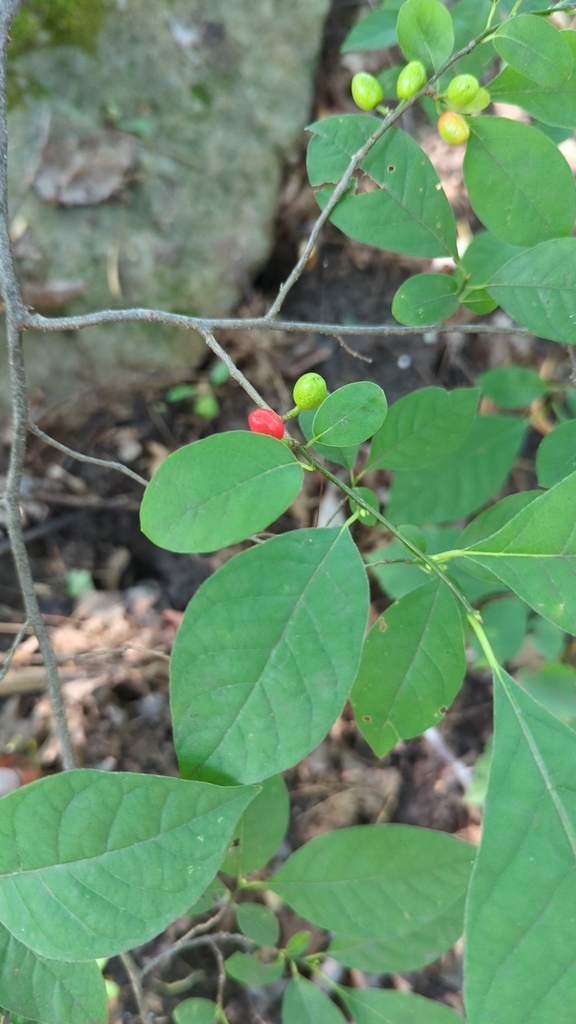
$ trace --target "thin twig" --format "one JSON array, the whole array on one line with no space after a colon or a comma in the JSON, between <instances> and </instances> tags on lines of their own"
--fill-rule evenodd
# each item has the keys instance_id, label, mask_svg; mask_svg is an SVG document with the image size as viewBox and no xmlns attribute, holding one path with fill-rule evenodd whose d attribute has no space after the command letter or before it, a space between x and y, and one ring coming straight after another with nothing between
<instances>
[{"instance_id":1,"label":"thin twig","mask_svg":"<svg viewBox=\"0 0 576 1024\"><path fill-rule=\"evenodd\" d=\"M191 928L184 934L168 949L159 954L147 963L142 971L142 976L145 977L159 966L166 962L184 948L190 948L190 941L194 941L196 936L202 936L213 927L220 922L229 905L227 901L224 906L219 909L219 911L206 921Z\"/></svg>"},{"instance_id":2,"label":"thin twig","mask_svg":"<svg viewBox=\"0 0 576 1024\"><path fill-rule=\"evenodd\" d=\"M149 482L144 478L121 463L115 461L102 459L86 455L70 448L48 435L35 424L28 421L28 430L29 430L48 444L78 461L116 470L124 474L137 482L146 488Z\"/></svg>"},{"instance_id":3,"label":"thin twig","mask_svg":"<svg viewBox=\"0 0 576 1024\"><path fill-rule=\"evenodd\" d=\"M224 959L221 951L213 940L208 943L216 959L218 976L216 1002L221 1014L223 1014L224 992L226 977Z\"/></svg>"},{"instance_id":4,"label":"thin twig","mask_svg":"<svg viewBox=\"0 0 576 1024\"><path fill-rule=\"evenodd\" d=\"M120 959L127 973L135 998L142 1024L146 1024L153 1019L153 1015L150 1010L147 1004L142 983L142 979L141 974L134 960L130 954L127 952L120 954Z\"/></svg>"},{"instance_id":5,"label":"thin twig","mask_svg":"<svg viewBox=\"0 0 576 1024\"><path fill-rule=\"evenodd\" d=\"M236 366L231 358L216 340L210 330L202 328L200 331L207 345L220 359L226 366L231 377L237 381L256 404L262 408L269 409L268 405L244 375Z\"/></svg>"},{"instance_id":6,"label":"thin twig","mask_svg":"<svg viewBox=\"0 0 576 1024\"><path fill-rule=\"evenodd\" d=\"M13 433L5 495L4 499L9 537L27 615L34 628L44 660L47 683L57 735L60 743L62 764L67 769L75 767L74 754L61 691L56 659L45 629L37 598L31 569L26 550L20 513L20 490L25 458L28 421L27 387L21 333L18 324L25 312L16 277L9 235L9 216L7 186L7 144L8 140L6 98L6 47L10 22L20 6L20 0L6 0L0 11L0 278L6 310L6 331L10 371L13 418Z\"/></svg>"},{"instance_id":7,"label":"thin twig","mask_svg":"<svg viewBox=\"0 0 576 1024\"><path fill-rule=\"evenodd\" d=\"M9 669L17 649L28 629L30 625L30 621L26 619L13 641L8 652L5 656L0 671L0 683L5 677Z\"/></svg>"},{"instance_id":8,"label":"thin twig","mask_svg":"<svg viewBox=\"0 0 576 1024\"><path fill-rule=\"evenodd\" d=\"M347 353L353 357L370 364L373 362L373 359L359 353L347 345L341 335L335 333L334 336L341 346Z\"/></svg>"},{"instance_id":9,"label":"thin twig","mask_svg":"<svg viewBox=\"0 0 576 1024\"><path fill-rule=\"evenodd\" d=\"M423 87L408 100L402 103L382 120L370 137L352 156L345 172L336 185L333 192L314 225L302 253L287 279L280 288L277 296L266 316L271 317L276 316L289 292L303 272L315 247L321 230L339 201L345 194L355 172L374 145L382 136L402 115L405 111L413 106L416 101L424 96L432 84L440 78L451 65L474 50L479 43L490 33L486 29L482 34L448 59L426 82Z\"/></svg>"},{"instance_id":10,"label":"thin twig","mask_svg":"<svg viewBox=\"0 0 576 1024\"><path fill-rule=\"evenodd\" d=\"M21 329L34 329L44 332L69 331L110 323L148 322L161 324L203 333L220 329L233 330L267 329L291 333L315 333L334 337L336 333L343 336L412 336L436 332L444 333L521 335L532 336L532 332L518 326L504 327L493 324L432 324L421 328L404 326L395 322L376 325L344 325L319 322L274 320L267 315L253 318L197 318L155 309L139 308L124 309L108 309L71 317L44 317L39 314L30 314L25 309L17 322Z\"/></svg>"}]
</instances>

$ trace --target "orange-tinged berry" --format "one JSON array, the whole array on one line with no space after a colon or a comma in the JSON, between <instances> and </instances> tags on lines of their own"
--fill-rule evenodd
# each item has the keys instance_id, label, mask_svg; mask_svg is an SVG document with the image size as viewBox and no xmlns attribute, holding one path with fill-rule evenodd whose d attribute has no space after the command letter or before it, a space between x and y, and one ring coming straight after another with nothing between
<instances>
[{"instance_id":1,"label":"orange-tinged berry","mask_svg":"<svg viewBox=\"0 0 576 1024\"><path fill-rule=\"evenodd\" d=\"M470 134L470 129L465 119L458 113L451 111L446 111L439 117L437 126L440 137L446 142L451 145L458 145L467 141Z\"/></svg>"}]
</instances>

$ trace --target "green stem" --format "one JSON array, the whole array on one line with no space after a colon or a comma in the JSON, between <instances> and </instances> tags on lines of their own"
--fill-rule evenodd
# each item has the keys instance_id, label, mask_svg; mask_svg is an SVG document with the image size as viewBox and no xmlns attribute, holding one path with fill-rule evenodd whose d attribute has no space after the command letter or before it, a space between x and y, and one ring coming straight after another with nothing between
<instances>
[{"instance_id":1,"label":"green stem","mask_svg":"<svg viewBox=\"0 0 576 1024\"><path fill-rule=\"evenodd\" d=\"M498 662L477 614L475 615L468 615L467 618L480 644L489 666L502 683L503 682L502 669Z\"/></svg>"},{"instance_id":2,"label":"green stem","mask_svg":"<svg viewBox=\"0 0 576 1024\"><path fill-rule=\"evenodd\" d=\"M340 489L360 507L366 510L372 515L394 536L401 541L404 545L418 560L428 566L431 572L443 582L451 590L455 597L464 607L467 613L471 615L477 615L475 610L455 584L433 560L424 553L392 523L365 501L363 497L345 484L336 476L323 466L299 443L293 442L292 447L310 463L317 470Z\"/></svg>"}]
</instances>

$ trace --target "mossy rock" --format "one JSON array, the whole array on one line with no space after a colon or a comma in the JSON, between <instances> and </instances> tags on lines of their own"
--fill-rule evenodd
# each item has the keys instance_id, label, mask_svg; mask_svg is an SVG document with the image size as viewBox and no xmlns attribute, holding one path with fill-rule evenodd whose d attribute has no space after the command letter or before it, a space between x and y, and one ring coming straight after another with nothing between
<instances>
[{"instance_id":1,"label":"mossy rock","mask_svg":"<svg viewBox=\"0 0 576 1024\"><path fill-rule=\"evenodd\" d=\"M144 306L208 316L228 313L269 253L283 159L300 141L309 111L313 74L329 0L246 0L239 4L221 0L125 0L121 3L89 2L101 28L93 42L44 32L45 45L20 45L11 69L32 91L11 110L9 167L12 228L19 275L34 303L65 295L64 282L74 282L65 311L72 314L110 307ZM173 380L196 363L204 350L198 335L155 326L134 324L104 326L67 334L29 335L26 340L29 380L49 401L75 405L80 384L84 405L94 389L130 387L150 378ZM0 365L0 403L7 403L6 375ZM89 0L49 0L70 9Z\"/></svg>"}]
</instances>

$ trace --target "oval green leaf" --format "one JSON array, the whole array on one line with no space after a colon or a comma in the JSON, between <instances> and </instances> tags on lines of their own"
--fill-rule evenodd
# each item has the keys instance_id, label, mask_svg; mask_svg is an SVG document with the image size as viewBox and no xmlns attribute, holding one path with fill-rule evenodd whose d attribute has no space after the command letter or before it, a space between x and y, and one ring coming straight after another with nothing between
<instances>
[{"instance_id":1,"label":"oval green leaf","mask_svg":"<svg viewBox=\"0 0 576 1024\"><path fill-rule=\"evenodd\" d=\"M574 800L574 765L576 758L576 734L527 694L503 669L494 676L495 704L495 733L489 784L483 819L483 837L470 887L466 927L465 1002L469 1024L549 1024L553 1021L569 1024L576 996L576 940L573 917L576 894L576 806Z\"/></svg>"},{"instance_id":2,"label":"oval green leaf","mask_svg":"<svg viewBox=\"0 0 576 1024\"><path fill-rule=\"evenodd\" d=\"M469 515L479 509L505 483L526 432L526 424L520 419L501 416L477 416L464 440L451 454L435 464L420 470L397 471L392 484L387 516L394 522L410 521L417 525L447 521Z\"/></svg>"},{"instance_id":3,"label":"oval green leaf","mask_svg":"<svg viewBox=\"0 0 576 1024\"><path fill-rule=\"evenodd\" d=\"M536 456L536 470L539 484L543 487L550 488L572 473L576 472L576 420L572 420L558 426L543 439L538 448Z\"/></svg>"},{"instance_id":4,"label":"oval green leaf","mask_svg":"<svg viewBox=\"0 0 576 1024\"><path fill-rule=\"evenodd\" d=\"M576 534L573 511L576 506L576 473L573 473L521 509L500 529L488 537L464 549L468 558L482 567L489 569L534 610L568 632L576 635Z\"/></svg>"},{"instance_id":5,"label":"oval green leaf","mask_svg":"<svg viewBox=\"0 0 576 1024\"><path fill-rule=\"evenodd\" d=\"M0 860L0 921L19 939L41 956L73 961L108 957L148 941L189 908L208 885L220 865L235 824L256 791L245 787L227 788L163 777L82 769L47 777L4 797L0 803L0 828L3 838Z\"/></svg>"},{"instance_id":6,"label":"oval green leaf","mask_svg":"<svg viewBox=\"0 0 576 1024\"><path fill-rule=\"evenodd\" d=\"M528 367L516 365L496 367L483 373L478 377L477 382L481 392L502 408L511 409L519 409L527 407L533 402L547 394L548 386L535 371Z\"/></svg>"},{"instance_id":7,"label":"oval green leaf","mask_svg":"<svg viewBox=\"0 0 576 1024\"><path fill-rule=\"evenodd\" d=\"M243 813L235 829L230 847L220 870L225 874L236 875L246 875L266 865L276 852L286 833L289 822L290 805L287 787L281 775L275 775L263 781L260 792Z\"/></svg>"},{"instance_id":8,"label":"oval green leaf","mask_svg":"<svg viewBox=\"0 0 576 1024\"><path fill-rule=\"evenodd\" d=\"M392 314L397 321L405 325L414 326L421 326L439 323L449 318L458 309L459 301L457 296L458 285L455 279L445 274L433 274L423 273L410 278L399 288L394 297L392 305Z\"/></svg>"},{"instance_id":9,"label":"oval green leaf","mask_svg":"<svg viewBox=\"0 0 576 1024\"><path fill-rule=\"evenodd\" d=\"M256 953L235 952L225 962L226 973L237 982L251 986L262 986L274 983L283 975L285 963L283 959L270 963L263 962Z\"/></svg>"},{"instance_id":10,"label":"oval green leaf","mask_svg":"<svg viewBox=\"0 0 576 1024\"><path fill-rule=\"evenodd\" d=\"M333 223L352 238L390 251L429 257L446 255L457 256L455 219L449 203L430 160L415 141L407 133L392 127L376 142L362 162L361 167L378 186L377 190L356 195L349 191L339 202L330 217ZM307 167L311 184L315 186L339 182L353 155L370 137L380 123L375 117L364 115L340 115L322 120L310 126L314 136L308 148ZM325 188L315 194L321 207L328 201L333 189Z\"/></svg>"},{"instance_id":11,"label":"oval green leaf","mask_svg":"<svg viewBox=\"0 0 576 1024\"><path fill-rule=\"evenodd\" d=\"M390 408L385 422L373 437L368 462L369 468L408 469L419 469L439 461L459 447L469 433L475 418L479 394L478 389L458 389L448 392L440 388L423 388L408 395L393 404Z\"/></svg>"},{"instance_id":12,"label":"oval green leaf","mask_svg":"<svg viewBox=\"0 0 576 1024\"><path fill-rule=\"evenodd\" d=\"M359 661L368 608L368 587L362 560L347 531L336 529L306 529L273 538L232 558L200 587L187 608L173 650L171 666L171 700L176 748L183 776L260 781L295 764L323 739L341 710L353 682Z\"/></svg>"},{"instance_id":13,"label":"oval green leaf","mask_svg":"<svg viewBox=\"0 0 576 1024\"><path fill-rule=\"evenodd\" d=\"M298 973L290 980L284 994L282 1005L282 1024L346 1024L344 1016L338 1008L322 990Z\"/></svg>"},{"instance_id":14,"label":"oval green leaf","mask_svg":"<svg viewBox=\"0 0 576 1024\"><path fill-rule=\"evenodd\" d=\"M278 919L271 909L263 904L253 903L242 903L237 906L236 914L238 926L244 935L262 946L272 946L276 945L280 936L280 927Z\"/></svg>"},{"instance_id":15,"label":"oval green leaf","mask_svg":"<svg viewBox=\"0 0 576 1024\"><path fill-rule=\"evenodd\" d=\"M345 468L351 470L355 463L358 455L359 445L341 448L333 446L325 446L320 443L315 443L311 451L317 455ZM298 423L307 442L311 441L314 436L313 425L316 410L303 410L298 417Z\"/></svg>"},{"instance_id":16,"label":"oval green leaf","mask_svg":"<svg viewBox=\"0 0 576 1024\"><path fill-rule=\"evenodd\" d=\"M570 167L555 145L534 127L505 118L481 116L470 119L470 134L463 166L465 182L474 211L487 229L507 243L520 246L532 246L549 239L571 235L576 215L576 188Z\"/></svg>"},{"instance_id":17,"label":"oval green leaf","mask_svg":"<svg viewBox=\"0 0 576 1024\"><path fill-rule=\"evenodd\" d=\"M437 0L408 0L401 7L398 15L397 30L398 42L407 61L420 60L427 69L436 71L451 56L454 44L454 32L450 12Z\"/></svg>"},{"instance_id":18,"label":"oval green leaf","mask_svg":"<svg viewBox=\"0 0 576 1024\"><path fill-rule=\"evenodd\" d=\"M558 238L543 243L516 256L497 271L488 285L488 292L517 323L543 338L576 345L576 238Z\"/></svg>"},{"instance_id":19,"label":"oval green leaf","mask_svg":"<svg viewBox=\"0 0 576 1024\"><path fill-rule=\"evenodd\" d=\"M358 51L367 51L384 49L395 44L397 40L396 30L397 14L394 10L379 9L370 12L357 23L347 35L341 47L341 52L346 53Z\"/></svg>"},{"instance_id":20,"label":"oval green leaf","mask_svg":"<svg viewBox=\"0 0 576 1024\"><path fill-rule=\"evenodd\" d=\"M576 70L572 71L570 77L558 86L541 85L520 74L510 67L506 67L488 86L493 101L516 104L540 121L553 126L576 129ZM573 60L576 60L576 31L569 30L561 33L570 50Z\"/></svg>"},{"instance_id":21,"label":"oval green leaf","mask_svg":"<svg viewBox=\"0 0 576 1024\"><path fill-rule=\"evenodd\" d=\"M372 382L365 381L347 384L327 397L317 411L313 423L314 437L322 441L323 445L341 447L359 444L372 436L385 420L388 408L385 394L380 386Z\"/></svg>"},{"instance_id":22,"label":"oval green leaf","mask_svg":"<svg viewBox=\"0 0 576 1024\"><path fill-rule=\"evenodd\" d=\"M265 435L241 431L231 431L211 436L179 449L165 460L154 475L145 492L141 508L141 526L144 533L159 546L175 552L207 552L239 542L266 528L288 508L298 494L302 483L303 471L297 459L281 441Z\"/></svg>"},{"instance_id":23,"label":"oval green leaf","mask_svg":"<svg viewBox=\"0 0 576 1024\"><path fill-rule=\"evenodd\" d=\"M498 53L515 71L544 86L558 87L568 79L574 70L574 62L571 50L561 32L557 31L551 24L543 19L530 14L521 14L504 22L494 35L493 42Z\"/></svg>"},{"instance_id":24,"label":"oval green leaf","mask_svg":"<svg viewBox=\"0 0 576 1024\"><path fill-rule=\"evenodd\" d=\"M448 834L404 825L371 825L342 829L316 837L292 854L279 872L269 880L268 886L305 918L323 928L357 939L377 940L388 945L391 966L382 970L407 970L433 959L456 940L462 929L463 903L475 852L470 845ZM337 957L335 945L330 951ZM412 883L417 876L418 886Z\"/></svg>"},{"instance_id":25,"label":"oval green leaf","mask_svg":"<svg viewBox=\"0 0 576 1024\"><path fill-rule=\"evenodd\" d=\"M358 727L378 758L394 747L400 738L408 739L418 735L439 722L454 699L463 681L465 670L464 639L459 608L450 590L437 580L418 588L387 609L383 618L377 621L366 638L359 670L350 696Z\"/></svg>"},{"instance_id":26,"label":"oval green leaf","mask_svg":"<svg viewBox=\"0 0 576 1024\"><path fill-rule=\"evenodd\" d=\"M176 1024L215 1024L218 1007L215 1003L210 1000L195 997L182 1001L172 1012Z\"/></svg>"},{"instance_id":27,"label":"oval green leaf","mask_svg":"<svg viewBox=\"0 0 576 1024\"><path fill-rule=\"evenodd\" d=\"M340 989L343 998L356 1024L462 1024L462 1017L445 1005L412 993L372 988Z\"/></svg>"},{"instance_id":28,"label":"oval green leaf","mask_svg":"<svg viewBox=\"0 0 576 1024\"><path fill-rule=\"evenodd\" d=\"M108 1019L104 981L97 962L75 963L46 959L39 956L21 942L0 924L0 1003L3 1008L23 1017L46 1024L106 1024Z\"/></svg>"}]
</instances>

